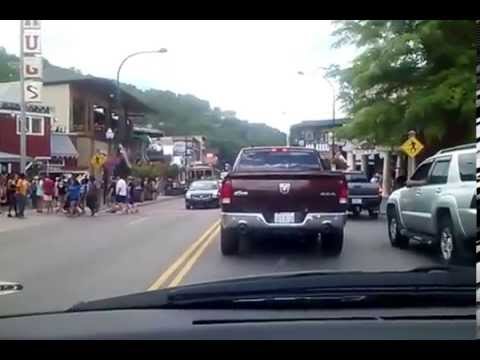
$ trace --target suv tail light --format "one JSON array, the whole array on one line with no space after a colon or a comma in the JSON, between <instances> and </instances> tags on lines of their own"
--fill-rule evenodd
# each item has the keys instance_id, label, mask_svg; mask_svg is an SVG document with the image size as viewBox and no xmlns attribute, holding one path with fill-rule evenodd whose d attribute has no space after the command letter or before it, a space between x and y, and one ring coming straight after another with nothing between
<instances>
[{"instance_id":1,"label":"suv tail light","mask_svg":"<svg viewBox=\"0 0 480 360\"><path fill-rule=\"evenodd\" d=\"M340 182L340 187L338 195L340 205L341 204L347 204L348 202L348 186L345 180Z\"/></svg>"},{"instance_id":2,"label":"suv tail light","mask_svg":"<svg viewBox=\"0 0 480 360\"><path fill-rule=\"evenodd\" d=\"M230 180L226 180L223 184L220 190L220 196L222 205L223 204L230 204L232 200L233 194L233 188L232 183Z\"/></svg>"}]
</instances>

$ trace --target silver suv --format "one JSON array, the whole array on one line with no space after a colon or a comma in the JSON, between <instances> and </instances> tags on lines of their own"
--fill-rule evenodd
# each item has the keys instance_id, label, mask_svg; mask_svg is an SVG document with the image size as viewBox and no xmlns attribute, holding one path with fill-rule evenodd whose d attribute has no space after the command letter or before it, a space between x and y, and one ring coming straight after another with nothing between
<instances>
[{"instance_id":1,"label":"silver suv","mask_svg":"<svg viewBox=\"0 0 480 360\"><path fill-rule=\"evenodd\" d=\"M388 233L392 246L403 248L408 247L410 240L413 239L436 247L439 251L441 259L445 264L452 264L468 257L474 258L474 241L477 231L476 178L476 144L470 144L442 150L420 164L405 186L393 192L387 202Z\"/></svg>"}]
</instances>

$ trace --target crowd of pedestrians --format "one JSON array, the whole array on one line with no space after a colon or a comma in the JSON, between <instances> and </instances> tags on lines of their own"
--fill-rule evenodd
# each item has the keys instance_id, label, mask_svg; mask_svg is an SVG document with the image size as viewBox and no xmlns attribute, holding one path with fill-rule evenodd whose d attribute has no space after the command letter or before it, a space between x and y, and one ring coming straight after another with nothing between
<instances>
[{"instance_id":1,"label":"crowd of pedestrians","mask_svg":"<svg viewBox=\"0 0 480 360\"><path fill-rule=\"evenodd\" d=\"M161 192L162 182L158 179L143 179L131 177L112 177L108 188L91 176L51 176L45 175L33 177L30 182L23 174L0 175L0 206L7 210L7 217L25 218L26 203L30 203L35 212L48 214L63 213L68 216L76 216L86 213L87 208L91 216L95 216L99 212L100 202L100 194L105 191L105 202L111 212L125 214L138 212L138 203L147 200L155 200Z\"/></svg>"}]
</instances>

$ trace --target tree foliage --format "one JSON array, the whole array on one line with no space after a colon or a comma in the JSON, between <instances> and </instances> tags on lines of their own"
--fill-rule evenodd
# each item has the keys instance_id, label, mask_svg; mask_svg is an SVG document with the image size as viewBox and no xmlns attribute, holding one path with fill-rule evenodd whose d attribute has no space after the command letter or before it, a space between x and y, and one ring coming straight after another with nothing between
<instances>
[{"instance_id":1,"label":"tree foliage","mask_svg":"<svg viewBox=\"0 0 480 360\"><path fill-rule=\"evenodd\" d=\"M18 64L18 58L14 55L8 54L4 48L0 46L0 82L13 81L18 81L19 77Z\"/></svg>"},{"instance_id":2,"label":"tree foliage","mask_svg":"<svg viewBox=\"0 0 480 360\"><path fill-rule=\"evenodd\" d=\"M330 74L338 78L341 86L339 97L344 105L344 109L352 120L338 131L338 136L351 139L365 140L373 144L390 145L398 145L404 140L408 130L415 129L422 140L434 148L473 141L474 98L475 90L475 64L476 58L474 21L466 20L364 20L360 21L338 21L334 34L337 38L337 47L353 44L361 49L360 53L347 68L332 67Z\"/></svg>"},{"instance_id":3,"label":"tree foliage","mask_svg":"<svg viewBox=\"0 0 480 360\"><path fill-rule=\"evenodd\" d=\"M167 164L157 163L155 164L137 164L132 166L132 174L133 176L145 179L146 178L154 178L158 177L161 178L167 176Z\"/></svg>"}]
</instances>

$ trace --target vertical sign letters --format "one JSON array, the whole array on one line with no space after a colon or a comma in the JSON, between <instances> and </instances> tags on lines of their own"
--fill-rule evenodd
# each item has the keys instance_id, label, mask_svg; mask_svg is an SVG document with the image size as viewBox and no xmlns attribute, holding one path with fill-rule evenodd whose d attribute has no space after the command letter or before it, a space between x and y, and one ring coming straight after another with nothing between
<instances>
[{"instance_id":1,"label":"vertical sign letters","mask_svg":"<svg viewBox=\"0 0 480 360\"><path fill-rule=\"evenodd\" d=\"M22 20L23 32L23 69L22 69L24 81L24 101L28 103L40 103L42 100L41 91L42 93L42 77L43 71L41 52L41 31L40 20Z\"/></svg>"}]
</instances>

